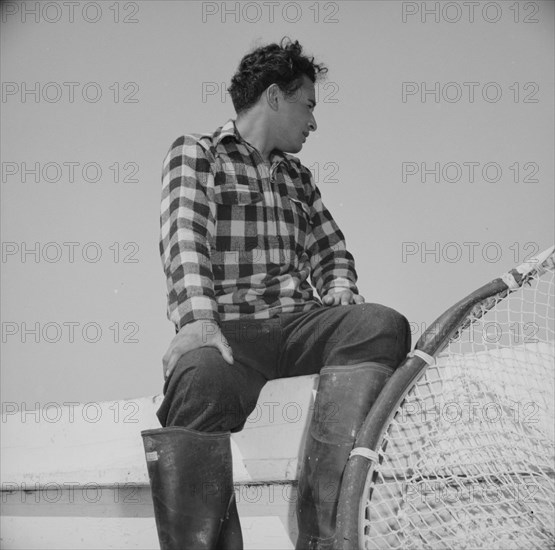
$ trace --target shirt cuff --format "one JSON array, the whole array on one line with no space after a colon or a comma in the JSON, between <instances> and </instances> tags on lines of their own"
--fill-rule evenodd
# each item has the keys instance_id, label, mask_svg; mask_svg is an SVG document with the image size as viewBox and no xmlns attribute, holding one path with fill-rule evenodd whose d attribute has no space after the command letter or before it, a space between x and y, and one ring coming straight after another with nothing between
<instances>
[{"instance_id":1,"label":"shirt cuff","mask_svg":"<svg viewBox=\"0 0 555 550\"><path fill-rule=\"evenodd\" d=\"M189 298L182 304L177 307L172 313L170 319L175 325L178 331L187 324L199 320L211 320L219 324L220 318L215 301L207 296L199 295L201 296L193 296Z\"/></svg>"},{"instance_id":2,"label":"shirt cuff","mask_svg":"<svg viewBox=\"0 0 555 550\"><path fill-rule=\"evenodd\" d=\"M354 294L358 294L358 288L354 282L346 278L339 277L334 279L327 285L323 289L323 296L325 296L330 290L334 289L341 290L341 289L346 290L351 290Z\"/></svg>"}]
</instances>

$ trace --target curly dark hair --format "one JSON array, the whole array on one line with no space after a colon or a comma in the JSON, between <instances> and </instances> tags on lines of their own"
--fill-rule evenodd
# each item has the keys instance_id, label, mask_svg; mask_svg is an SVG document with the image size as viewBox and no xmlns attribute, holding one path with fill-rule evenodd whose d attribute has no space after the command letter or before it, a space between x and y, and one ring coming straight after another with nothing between
<instances>
[{"instance_id":1,"label":"curly dark hair","mask_svg":"<svg viewBox=\"0 0 555 550\"><path fill-rule=\"evenodd\" d=\"M293 95L302 85L302 75L306 75L314 83L320 76L325 74L328 70L324 65L314 63L314 58L302 54L303 48L297 40L293 42L287 37L283 37L279 44L275 43L260 47L243 57L228 89L236 112L238 114L247 110L253 106L267 87L275 83L288 96Z\"/></svg>"}]
</instances>

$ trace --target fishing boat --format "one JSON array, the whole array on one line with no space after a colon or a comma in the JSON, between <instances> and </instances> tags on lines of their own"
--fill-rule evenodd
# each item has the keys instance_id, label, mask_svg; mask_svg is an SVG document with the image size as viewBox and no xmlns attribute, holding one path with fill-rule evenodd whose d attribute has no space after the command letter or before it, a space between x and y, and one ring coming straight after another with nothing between
<instances>
[{"instance_id":1,"label":"fishing boat","mask_svg":"<svg viewBox=\"0 0 555 550\"><path fill-rule=\"evenodd\" d=\"M2 503L0 547L7 549L141 549L150 550L159 548L142 439L141 430L161 427L155 414L163 395L155 395L131 399L83 403L50 403L34 410L22 403L4 403L2 418L2 460L1 465ZM241 432L233 434L231 439L235 488L246 550L292 550L297 536L295 505L299 462L314 402L318 376L314 375L271 381L264 387L255 409Z\"/></svg>"}]
</instances>

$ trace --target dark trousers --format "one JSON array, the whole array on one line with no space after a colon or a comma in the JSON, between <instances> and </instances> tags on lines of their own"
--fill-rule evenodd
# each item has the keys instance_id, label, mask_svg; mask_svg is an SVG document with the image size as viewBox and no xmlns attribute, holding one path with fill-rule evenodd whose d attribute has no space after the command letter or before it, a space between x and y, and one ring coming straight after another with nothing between
<instances>
[{"instance_id":1,"label":"dark trousers","mask_svg":"<svg viewBox=\"0 0 555 550\"><path fill-rule=\"evenodd\" d=\"M268 380L319 373L323 367L352 365L367 362L377 362L396 368L404 359L410 350L411 342L410 328L407 319L393 309L377 304L359 304L346 306L320 307L304 313L281 314L270 319L260 320L251 319L221 322L221 329L233 350L234 366L225 362L216 348L206 347L195 349L182 356L164 386L164 399L156 414L162 426L181 426L200 431L240 431L256 405L261 390Z\"/></svg>"}]
</instances>

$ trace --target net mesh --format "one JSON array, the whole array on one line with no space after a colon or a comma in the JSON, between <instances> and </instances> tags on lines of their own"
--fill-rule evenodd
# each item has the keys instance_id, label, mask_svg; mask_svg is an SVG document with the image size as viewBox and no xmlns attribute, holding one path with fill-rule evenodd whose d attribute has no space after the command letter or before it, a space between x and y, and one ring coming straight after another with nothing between
<instances>
[{"instance_id":1,"label":"net mesh","mask_svg":"<svg viewBox=\"0 0 555 550\"><path fill-rule=\"evenodd\" d=\"M359 520L366 549L399 548L489 548L510 549L555 547L555 439L554 348L555 334L553 269L548 269L544 274L505 298L495 298L474 312L474 322L462 330L424 373L402 402L384 436L378 451L379 461L369 473L364 492L366 503Z\"/></svg>"}]
</instances>

